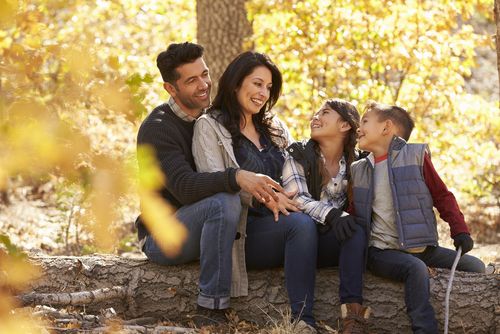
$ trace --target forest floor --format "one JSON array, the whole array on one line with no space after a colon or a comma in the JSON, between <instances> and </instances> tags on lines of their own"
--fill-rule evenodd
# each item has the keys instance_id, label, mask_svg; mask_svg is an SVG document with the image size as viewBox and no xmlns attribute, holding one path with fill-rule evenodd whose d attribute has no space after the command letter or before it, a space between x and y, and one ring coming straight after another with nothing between
<instances>
[{"instance_id":1,"label":"forest floor","mask_svg":"<svg viewBox=\"0 0 500 334\"><path fill-rule=\"evenodd\" d=\"M62 205L60 199L56 196L50 185L40 187L34 195L31 187L19 187L9 193L10 204L0 203L0 234L7 235L12 243L22 250L49 255L81 255L90 254L98 251L83 226L78 224L69 213L68 205ZM197 333L205 334L210 333L238 333L247 334L251 333L274 334L294 333L293 327L289 325L290 320L285 314L282 319L270 319L269 325L260 327L242 320L238 319L237 315L233 314L228 317L228 323L223 325L197 328L191 324L181 324L155 320L143 326L131 325L126 327L120 318L113 317L109 318L101 316L101 323L96 323L96 327L107 325L107 329L100 332L115 333L145 333L145 329L149 327L148 333L152 333L151 327L164 328L157 333L182 333L182 328ZM114 252L122 256L135 258L144 256L138 249L133 222L137 214L138 208L135 204L124 206L123 222L117 230L119 234L119 242ZM500 248L497 224L493 224L491 229L481 228L481 233L487 233L494 234L480 239L484 242L476 242L475 247L470 253L482 259L486 264L494 262L499 269L500 259ZM96 330L85 330L68 321L58 322L58 320L49 316L48 321L49 332L56 333L84 332L89 333L100 333ZM452 248L452 241L449 237L449 230L446 223L440 222L439 227L441 245ZM336 333L336 330L320 322L320 333ZM49 314L55 310L41 312L39 307L35 309L28 308L23 311L27 312ZM76 312L67 308L64 312ZM75 318L83 315L75 313Z\"/></svg>"}]
</instances>

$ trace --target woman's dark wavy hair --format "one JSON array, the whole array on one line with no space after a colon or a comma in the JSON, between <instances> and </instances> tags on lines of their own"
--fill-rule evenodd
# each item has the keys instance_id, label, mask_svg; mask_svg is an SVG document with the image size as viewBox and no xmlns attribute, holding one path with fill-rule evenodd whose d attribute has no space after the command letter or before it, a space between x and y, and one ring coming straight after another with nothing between
<instances>
[{"instance_id":1,"label":"woman's dark wavy hair","mask_svg":"<svg viewBox=\"0 0 500 334\"><path fill-rule=\"evenodd\" d=\"M348 199L352 199L352 189L350 179L350 164L355 161L358 155L355 147L357 143L357 129L359 128L360 120L360 116L356 107L351 103L342 99L329 99L324 102L334 111L336 111L341 116L342 120L348 122L351 128L344 138L343 149L344 156L346 157L346 161L348 186ZM319 162L321 175L323 180L322 185L323 186L329 182L330 177L322 160L320 158ZM320 146L316 145L318 151Z\"/></svg>"},{"instance_id":2,"label":"woman's dark wavy hair","mask_svg":"<svg viewBox=\"0 0 500 334\"><path fill-rule=\"evenodd\" d=\"M270 111L277 101L281 93L282 83L282 76L280 71L267 55L260 53L251 51L247 51L237 56L228 66L219 80L217 93L209 110L212 115L215 110L220 110L221 112L217 119L229 132L233 140L233 145L238 146L242 137L240 129L240 122L242 119L243 112L237 98L237 89L241 87L243 80L259 66L264 66L270 70L272 77L272 85L269 99L257 114L253 115L252 119L258 131L268 136L276 146L281 146L280 142L277 138L283 138L283 131L272 126L272 115Z\"/></svg>"}]
</instances>

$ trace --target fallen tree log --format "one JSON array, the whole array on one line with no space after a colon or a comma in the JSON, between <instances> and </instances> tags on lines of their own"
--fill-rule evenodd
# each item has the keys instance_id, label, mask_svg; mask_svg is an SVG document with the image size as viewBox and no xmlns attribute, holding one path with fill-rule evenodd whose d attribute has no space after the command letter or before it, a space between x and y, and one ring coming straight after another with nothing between
<instances>
[{"instance_id":1,"label":"fallen tree log","mask_svg":"<svg viewBox=\"0 0 500 334\"><path fill-rule=\"evenodd\" d=\"M47 295L36 294L58 293L60 297L71 293L82 292L91 293L102 292L106 288L120 293L109 294L109 298L84 298L79 301L86 305L86 311L90 313L112 307L125 318L133 318L150 316L177 321L185 321L187 315L194 313L196 306L198 274L198 264L169 267L158 266L146 260L125 258L109 255L95 255L82 257L59 257L39 256L31 257L30 261L42 267L43 273L42 277L31 285L32 292L18 298L26 305L49 300L56 305L58 300L68 300L68 298L58 298L47 299ZM487 275L457 272L455 276L450 302L450 316L449 327L450 333L466 332L473 333L496 333L500 328L500 274ZM280 318L277 310L287 308L287 297L284 285L283 269L249 271L249 296L232 299L231 306L236 312L239 318L263 324L270 321L270 317ZM367 272L365 279L365 304L372 307L372 315L370 321L371 330L376 333L410 333L411 330L404 303L403 284L375 277ZM317 276L315 307L314 311L317 318L336 328L339 315L338 284L338 272L334 269L320 269ZM449 270L436 270L431 279L432 300L441 328L444 322L444 301L449 274Z\"/></svg>"}]
</instances>

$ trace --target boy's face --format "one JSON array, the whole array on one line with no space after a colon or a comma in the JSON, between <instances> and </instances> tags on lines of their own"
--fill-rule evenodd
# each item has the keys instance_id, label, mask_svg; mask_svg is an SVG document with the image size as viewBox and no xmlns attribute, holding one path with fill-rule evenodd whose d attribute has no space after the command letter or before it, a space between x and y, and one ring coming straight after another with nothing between
<instances>
[{"instance_id":1,"label":"boy's face","mask_svg":"<svg viewBox=\"0 0 500 334\"><path fill-rule=\"evenodd\" d=\"M366 151L373 152L382 145L386 144L385 143L386 135L386 121L380 121L376 112L370 111L365 113L361 119L360 126L357 131L358 135L358 144L360 149Z\"/></svg>"}]
</instances>

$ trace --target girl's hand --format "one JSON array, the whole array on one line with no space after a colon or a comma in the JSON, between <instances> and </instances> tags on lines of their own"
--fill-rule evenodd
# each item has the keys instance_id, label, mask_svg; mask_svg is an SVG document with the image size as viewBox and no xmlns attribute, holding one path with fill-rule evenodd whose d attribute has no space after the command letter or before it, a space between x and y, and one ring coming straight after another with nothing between
<instances>
[{"instance_id":1,"label":"girl's hand","mask_svg":"<svg viewBox=\"0 0 500 334\"><path fill-rule=\"evenodd\" d=\"M275 193L278 197L278 201L272 200L265 203L266 207L272 211L276 222L278 221L280 212L287 216L290 214L289 211L293 211L296 212L300 210L298 203L292 199L296 195L297 191L290 193Z\"/></svg>"}]
</instances>

